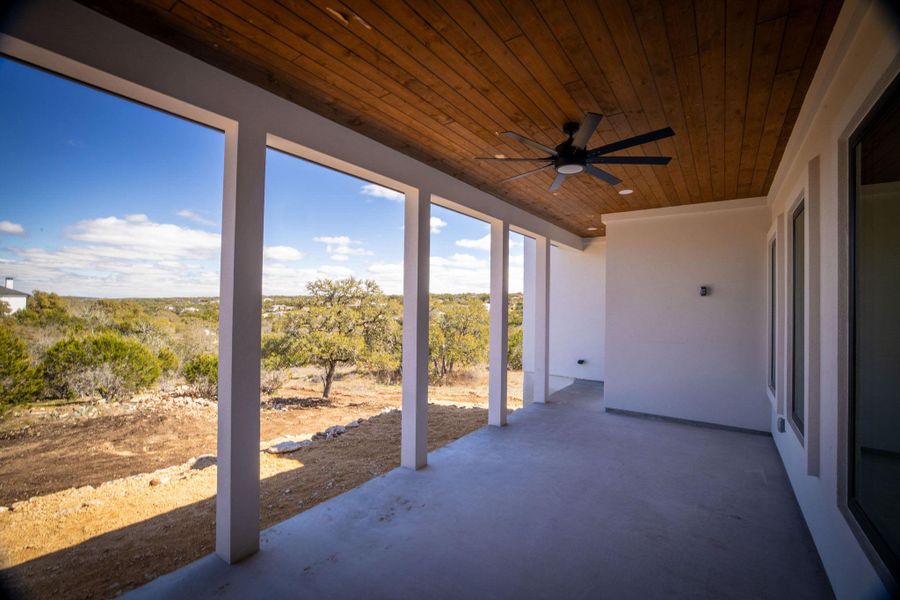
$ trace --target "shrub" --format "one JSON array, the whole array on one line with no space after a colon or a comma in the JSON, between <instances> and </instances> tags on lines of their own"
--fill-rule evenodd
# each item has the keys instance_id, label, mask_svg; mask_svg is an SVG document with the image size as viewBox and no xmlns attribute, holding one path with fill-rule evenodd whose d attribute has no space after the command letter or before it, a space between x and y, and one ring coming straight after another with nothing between
<instances>
[{"instance_id":1,"label":"shrub","mask_svg":"<svg viewBox=\"0 0 900 600\"><path fill-rule=\"evenodd\" d=\"M48 293L35 290L28 300L27 308L16 313L15 317L20 323L41 326L74 326L77 320L70 316L67 310L65 302L56 293Z\"/></svg>"},{"instance_id":2,"label":"shrub","mask_svg":"<svg viewBox=\"0 0 900 600\"><path fill-rule=\"evenodd\" d=\"M43 380L39 369L33 368L24 342L16 336L14 332L5 326L0 326L0 411L10 404L32 401L38 398L43 386Z\"/></svg>"},{"instance_id":3,"label":"shrub","mask_svg":"<svg viewBox=\"0 0 900 600\"><path fill-rule=\"evenodd\" d=\"M261 369L261 373L260 388L261 392L270 395L276 392L283 385L287 378L285 369L267 369L264 365Z\"/></svg>"},{"instance_id":4,"label":"shrub","mask_svg":"<svg viewBox=\"0 0 900 600\"><path fill-rule=\"evenodd\" d=\"M48 349L44 356L43 367L48 391L52 396L72 398L98 395L106 400L121 400L155 383L161 372L159 361L148 349L139 342L114 333L101 333L80 338L67 338L56 343Z\"/></svg>"},{"instance_id":5,"label":"shrub","mask_svg":"<svg viewBox=\"0 0 900 600\"><path fill-rule=\"evenodd\" d=\"M196 395L212 399L217 399L218 369L218 359L216 355L212 354L201 354L192 358L185 362L182 368L182 374L188 384Z\"/></svg>"},{"instance_id":6,"label":"shrub","mask_svg":"<svg viewBox=\"0 0 900 600\"><path fill-rule=\"evenodd\" d=\"M513 370L522 370L523 366L523 331L521 327L517 327L509 329L508 346L508 369Z\"/></svg>"},{"instance_id":7,"label":"shrub","mask_svg":"<svg viewBox=\"0 0 900 600\"><path fill-rule=\"evenodd\" d=\"M159 364L161 372L164 374L169 374L178 370L178 358L169 348L161 348L157 354L157 360Z\"/></svg>"}]
</instances>

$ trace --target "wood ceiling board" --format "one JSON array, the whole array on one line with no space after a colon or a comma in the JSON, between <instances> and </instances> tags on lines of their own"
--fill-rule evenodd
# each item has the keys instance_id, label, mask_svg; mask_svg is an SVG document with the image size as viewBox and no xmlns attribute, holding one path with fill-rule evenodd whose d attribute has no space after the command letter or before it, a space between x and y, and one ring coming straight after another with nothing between
<instances>
[{"instance_id":1,"label":"wood ceiling board","mask_svg":"<svg viewBox=\"0 0 900 600\"><path fill-rule=\"evenodd\" d=\"M85 5L426 163L585 237L604 233L597 220L602 213L766 195L840 7L840 0L531 0L397 0L388 4L367 0L152 0L81 0ZM616 153L624 156L665 155L674 157L667 166L604 165L624 182L615 188L586 175L569 177L555 194L547 191L553 177L548 171L502 185L498 181L527 170L526 165L472 160L479 155L535 156L528 147L496 133L510 129L552 147L564 140L561 127L565 121L580 121L587 110L605 114L589 146L597 146L671 125L677 136ZM620 197L617 190L628 186L636 192Z\"/></svg>"}]
</instances>

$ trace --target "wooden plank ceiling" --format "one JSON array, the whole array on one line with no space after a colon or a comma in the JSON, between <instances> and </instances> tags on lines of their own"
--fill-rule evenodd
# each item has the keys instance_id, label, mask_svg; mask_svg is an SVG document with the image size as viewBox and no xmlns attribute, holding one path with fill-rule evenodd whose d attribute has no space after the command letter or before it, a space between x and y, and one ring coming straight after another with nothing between
<instances>
[{"instance_id":1,"label":"wooden plank ceiling","mask_svg":"<svg viewBox=\"0 0 900 600\"><path fill-rule=\"evenodd\" d=\"M543 217L582 236L603 235L602 213L766 195L840 7L840 0L507 0L134 0L82 0L87 6ZM584 174L568 178L557 193L548 192L553 170L500 185L497 181L533 167L472 159L478 155L535 156L533 150L496 133L509 129L553 147L564 139L562 123L581 120L586 110L605 115L589 148L670 125L677 135L624 153L673 156L668 166L603 166L624 181L616 188ZM635 193L623 197L617 190L628 187Z\"/></svg>"}]
</instances>

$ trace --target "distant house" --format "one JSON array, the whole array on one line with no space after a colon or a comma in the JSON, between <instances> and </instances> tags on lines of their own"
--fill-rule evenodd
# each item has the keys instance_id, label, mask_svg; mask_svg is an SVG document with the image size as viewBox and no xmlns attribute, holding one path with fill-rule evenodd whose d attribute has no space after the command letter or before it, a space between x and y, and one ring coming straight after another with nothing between
<instances>
[{"instance_id":1,"label":"distant house","mask_svg":"<svg viewBox=\"0 0 900 600\"><path fill-rule=\"evenodd\" d=\"M10 314L15 313L26 308L26 304L29 294L20 291L14 290L14 279L10 277L5 277L5 286L0 287L0 302L5 302L10 308Z\"/></svg>"}]
</instances>

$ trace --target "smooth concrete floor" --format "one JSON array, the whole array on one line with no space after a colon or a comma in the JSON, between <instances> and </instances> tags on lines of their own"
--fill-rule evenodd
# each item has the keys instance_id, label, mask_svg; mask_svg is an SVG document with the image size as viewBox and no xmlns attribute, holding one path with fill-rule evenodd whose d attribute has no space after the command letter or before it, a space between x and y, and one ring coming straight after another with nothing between
<instances>
[{"instance_id":1,"label":"smooth concrete floor","mask_svg":"<svg viewBox=\"0 0 900 600\"><path fill-rule=\"evenodd\" d=\"M833 596L771 437L605 413L600 386L577 384L555 394L547 405L533 405L512 415L507 428L483 428L429 455L429 467L416 472L397 469L263 532L260 553L232 567L211 555L132 592L129 598L389 598L393 599L488 598L545 599L602 598L786 598L829 598Z\"/></svg>"}]
</instances>

